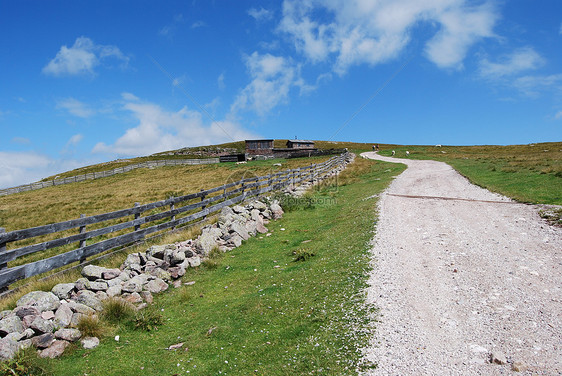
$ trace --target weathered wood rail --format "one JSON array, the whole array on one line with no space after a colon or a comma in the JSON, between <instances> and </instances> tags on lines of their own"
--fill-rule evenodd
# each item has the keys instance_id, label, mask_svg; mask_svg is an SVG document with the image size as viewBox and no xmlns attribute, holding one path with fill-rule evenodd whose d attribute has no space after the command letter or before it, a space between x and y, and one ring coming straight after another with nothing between
<instances>
[{"instance_id":1,"label":"weathered wood rail","mask_svg":"<svg viewBox=\"0 0 562 376\"><path fill-rule=\"evenodd\" d=\"M199 192L142 205L137 204L132 208L94 215L36 227L7 232L0 227L0 290L5 290L13 282L50 271L77 262L83 263L89 257L107 251L132 244L145 239L147 235L189 225L223 208L243 201L249 198L280 189L290 184L298 184L302 182L323 179L346 160L348 153L330 158L326 162L257 177L248 178ZM53 256L13 267L8 267L8 263L24 256L68 245L73 243L79 243L76 249L57 254ZM61 232L67 232L56 239L44 241L34 244L8 249L10 243ZM86 227L112 220L120 220L123 222L89 230ZM99 237L106 237L91 244L87 244L87 240ZM127 229L132 231L122 234L116 234L112 237L107 237ZM78 229L76 234L68 235L68 230ZM164 210L156 213L157 209Z\"/></svg>"},{"instance_id":2,"label":"weathered wood rail","mask_svg":"<svg viewBox=\"0 0 562 376\"><path fill-rule=\"evenodd\" d=\"M153 168L167 166L189 165L212 164L219 163L219 158L210 158L206 159L182 159L160 160L150 161L135 163L125 166L109 170L79 175L58 179L37 182L0 190L0 196L40 189L47 187L60 185L79 182L112 176L116 174L125 173L140 168Z\"/></svg>"}]
</instances>

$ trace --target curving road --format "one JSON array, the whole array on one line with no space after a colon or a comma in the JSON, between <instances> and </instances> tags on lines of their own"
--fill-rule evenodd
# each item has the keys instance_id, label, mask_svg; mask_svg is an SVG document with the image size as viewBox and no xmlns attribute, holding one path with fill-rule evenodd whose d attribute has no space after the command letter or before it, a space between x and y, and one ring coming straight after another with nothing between
<instances>
[{"instance_id":1,"label":"curving road","mask_svg":"<svg viewBox=\"0 0 562 376\"><path fill-rule=\"evenodd\" d=\"M406 164L409 168L399 175L381 196L379 203L380 215L372 250L374 268L370 279L367 300L379 308L376 333L369 348L365 349L365 357L379 365L367 375L512 375L512 369L521 369L520 375L562 375L562 229L547 225L538 215L535 207L512 202L508 199L471 184L445 163L381 157L374 153L363 153L368 158ZM502 365L489 363L491 352L508 362Z\"/></svg>"}]
</instances>

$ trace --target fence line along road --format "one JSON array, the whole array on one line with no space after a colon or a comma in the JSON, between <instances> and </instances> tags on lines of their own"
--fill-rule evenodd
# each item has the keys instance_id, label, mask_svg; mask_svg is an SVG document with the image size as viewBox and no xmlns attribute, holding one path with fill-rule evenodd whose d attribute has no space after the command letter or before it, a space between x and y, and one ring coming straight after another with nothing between
<instances>
[{"instance_id":1,"label":"fence line along road","mask_svg":"<svg viewBox=\"0 0 562 376\"><path fill-rule=\"evenodd\" d=\"M90 180L112 176L116 174L124 173L139 168L151 168L167 166L189 165L212 164L219 163L219 158L210 158L206 159L182 159L160 160L141 162L109 170L84 174L65 178L46 181L42 181L10 188L2 189L0 191L0 196L40 189L42 188Z\"/></svg>"},{"instance_id":2,"label":"fence line along road","mask_svg":"<svg viewBox=\"0 0 562 376\"><path fill-rule=\"evenodd\" d=\"M0 227L0 290L6 290L11 283L56 269L77 262L85 262L88 257L120 247L144 240L147 235L184 226L189 226L226 206L234 205L249 198L280 189L291 184L324 179L349 158L350 153L344 153L325 162L295 169L291 169L263 176L248 178L199 192L142 205L137 204L132 208L115 211L36 227L7 232ZM32 262L8 268L7 263L27 255L69 245L78 242L78 247L69 251L61 249L59 254ZM45 240L32 244L8 249L7 244L50 234L58 234L55 239ZM107 221L119 222L86 231L87 227ZM68 235L68 230L78 229L77 233ZM114 234L125 230L130 232Z\"/></svg>"}]
</instances>

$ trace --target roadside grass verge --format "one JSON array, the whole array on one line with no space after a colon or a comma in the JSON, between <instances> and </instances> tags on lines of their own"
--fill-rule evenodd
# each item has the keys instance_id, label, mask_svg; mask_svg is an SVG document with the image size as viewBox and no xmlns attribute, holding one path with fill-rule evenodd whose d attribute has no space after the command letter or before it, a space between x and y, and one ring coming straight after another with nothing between
<instances>
[{"instance_id":1,"label":"roadside grass verge","mask_svg":"<svg viewBox=\"0 0 562 376\"><path fill-rule=\"evenodd\" d=\"M369 324L369 309L364 304L364 291L370 267L369 242L373 236L376 200L371 198L382 191L405 166L358 159L340 177L346 183L313 191L314 207L303 211L297 205L279 221L272 221L268 226L272 235L251 238L240 247L230 252L215 255L212 266L189 269L182 281L195 282L156 296L150 312L161 314L161 323L152 325L150 330L140 330L130 325L120 324L111 332L111 336L120 335L119 343L111 337L104 338L98 348L91 350L76 348L60 359L48 363L55 375L185 375L250 375L340 375L355 374L361 359L360 349L366 345L372 328ZM169 350L173 344L177 349Z\"/></svg>"},{"instance_id":2,"label":"roadside grass verge","mask_svg":"<svg viewBox=\"0 0 562 376\"><path fill-rule=\"evenodd\" d=\"M410 152L409 158L416 159L432 159L445 162L449 164L473 183L495 192L500 193L521 202L540 204L562 205L562 142L522 145L500 146L445 146L441 147L427 146L404 146L387 148L379 154L389 156L394 149L397 157L405 158L405 150Z\"/></svg>"}]
</instances>

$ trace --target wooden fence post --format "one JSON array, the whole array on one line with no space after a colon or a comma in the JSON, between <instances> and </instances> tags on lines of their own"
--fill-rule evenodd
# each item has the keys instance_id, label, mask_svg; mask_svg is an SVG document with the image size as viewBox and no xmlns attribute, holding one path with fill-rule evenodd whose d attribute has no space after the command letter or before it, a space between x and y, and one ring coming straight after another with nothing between
<instances>
[{"instance_id":1,"label":"wooden fence post","mask_svg":"<svg viewBox=\"0 0 562 376\"><path fill-rule=\"evenodd\" d=\"M83 248L86 244L86 240L84 239L85 240L80 240L79 244L79 248ZM84 225L79 227L79 233L82 234L85 232L86 226ZM81 258L79 262L80 264L86 261L86 258L84 257L82 258ZM85 214L81 214L80 217L81 218L85 218L86 216Z\"/></svg>"},{"instance_id":2,"label":"wooden fence post","mask_svg":"<svg viewBox=\"0 0 562 376\"><path fill-rule=\"evenodd\" d=\"M2 243L4 242L0 243L0 254L6 252L6 243ZM5 286L0 288L0 292L3 292L8 291L8 285ZM7 269L7 263L5 263L0 265L0 270ZM0 234L2 234L6 232L5 229L0 227Z\"/></svg>"},{"instance_id":3,"label":"wooden fence post","mask_svg":"<svg viewBox=\"0 0 562 376\"><path fill-rule=\"evenodd\" d=\"M0 242L0 254L6 252L7 247L5 242ZM3 263L5 264L0 264L0 270L8 268L7 267L7 263ZM6 233L5 228L0 227L0 234Z\"/></svg>"},{"instance_id":4,"label":"wooden fence post","mask_svg":"<svg viewBox=\"0 0 562 376\"><path fill-rule=\"evenodd\" d=\"M170 209L171 211L175 209L175 206L173 200L172 203L170 205ZM175 214L174 216L173 214L170 219L170 221L174 221L176 218ZM172 226L171 230L175 230L176 226ZM175 197L171 197L172 199Z\"/></svg>"},{"instance_id":5,"label":"wooden fence post","mask_svg":"<svg viewBox=\"0 0 562 376\"><path fill-rule=\"evenodd\" d=\"M201 197L201 201L204 201L206 197L206 194L203 194ZM201 211L205 210L206 206L207 205L203 205L202 207L201 205ZM205 189L201 189L201 192L205 191L203 190ZM204 219L206 218L206 214L203 218Z\"/></svg>"},{"instance_id":6,"label":"wooden fence post","mask_svg":"<svg viewBox=\"0 0 562 376\"><path fill-rule=\"evenodd\" d=\"M134 214L134 218L135 220L139 218L140 218L140 212ZM140 229L140 225L135 225L134 227L134 231L138 231ZM135 202L134 207L139 207L140 205L140 203L139 202Z\"/></svg>"}]
</instances>

